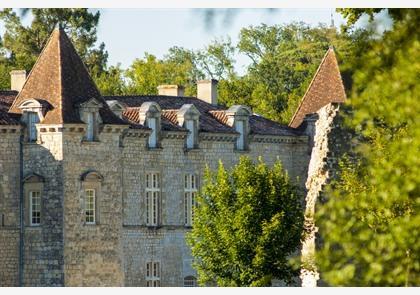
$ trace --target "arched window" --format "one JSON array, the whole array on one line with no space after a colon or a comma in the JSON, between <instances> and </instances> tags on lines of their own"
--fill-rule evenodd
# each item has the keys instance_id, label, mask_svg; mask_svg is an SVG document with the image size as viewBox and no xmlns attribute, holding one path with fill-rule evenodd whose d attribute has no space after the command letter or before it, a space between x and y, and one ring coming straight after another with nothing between
<instances>
[{"instance_id":1,"label":"arched window","mask_svg":"<svg viewBox=\"0 0 420 295\"><path fill-rule=\"evenodd\" d=\"M83 214L84 214L83 218L84 224L90 225L94 225L99 223L98 200L99 195L100 197L101 191L101 183L103 180L103 176L96 171L87 171L81 175L82 186L83 206Z\"/></svg>"},{"instance_id":2,"label":"arched window","mask_svg":"<svg viewBox=\"0 0 420 295\"><path fill-rule=\"evenodd\" d=\"M153 102L144 102L141 106L139 111L139 115L140 123L151 129L151 132L148 139L148 148L158 148L160 144L159 140L161 127L161 108L157 103Z\"/></svg>"},{"instance_id":3,"label":"arched window","mask_svg":"<svg viewBox=\"0 0 420 295\"><path fill-rule=\"evenodd\" d=\"M25 204L26 212L26 216L25 221L26 225L34 227L42 225L42 218L43 188L44 178L38 174L32 173L28 175L23 179L24 187Z\"/></svg>"},{"instance_id":4,"label":"arched window","mask_svg":"<svg viewBox=\"0 0 420 295\"><path fill-rule=\"evenodd\" d=\"M198 139L199 119L200 113L197 109L193 104L184 104L179 110L177 114L177 118L179 126L186 128L189 132L186 139L186 149L193 149L198 147Z\"/></svg>"},{"instance_id":5,"label":"arched window","mask_svg":"<svg viewBox=\"0 0 420 295\"><path fill-rule=\"evenodd\" d=\"M42 100L36 99L31 99L23 102L19 107L23 111L22 121L26 123L27 129L27 137L28 141L32 141L32 142L37 140L37 131L36 126L44 117L45 113L49 107L48 102Z\"/></svg>"},{"instance_id":6,"label":"arched window","mask_svg":"<svg viewBox=\"0 0 420 295\"><path fill-rule=\"evenodd\" d=\"M192 276L188 276L184 277L184 287L196 287L197 285L197 281L196 277Z\"/></svg>"}]
</instances>

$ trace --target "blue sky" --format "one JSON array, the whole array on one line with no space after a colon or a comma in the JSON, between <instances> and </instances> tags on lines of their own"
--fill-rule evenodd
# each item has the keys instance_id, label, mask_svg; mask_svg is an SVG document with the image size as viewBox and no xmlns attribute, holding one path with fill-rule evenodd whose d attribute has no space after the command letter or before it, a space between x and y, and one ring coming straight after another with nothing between
<instances>
[{"instance_id":1,"label":"blue sky","mask_svg":"<svg viewBox=\"0 0 420 295\"><path fill-rule=\"evenodd\" d=\"M247 26L265 23L269 25L287 23L295 21L302 21L312 25L323 23L330 24L332 12L336 27L344 22L343 18L332 9L314 8L316 9L278 9L271 12L265 9L243 9L225 22L225 13L215 19L214 26L207 28L204 16L204 10L196 9L102 9L98 33L98 41L105 42L109 55L109 64L114 65L119 62L125 68L129 66L135 58L143 57L145 52L161 57L173 46L178 46L190 49L201 49L216 38L230 36L233 42L236 43L240 29ZM244 66L250 61L244 56L237 56L237 70L242 73Z\"/></svg>"},{"instance_id":2,"label":"blue sky","mask_svg":"<svg viewBox=\"0 0 420 295\"><path fill-rule=\"evenodd\" d=\"M109 55L108 65L115 65L120 62L125 69L132 63L134 59L144 57L144 53L147 52L161 58L173 46L184 47L188 49L201 49L215 39L229 36L235 45L240 29L252 25L257 25L264 23L269 25L303 21L311 25L316 25L320 23L331 24L331 12L336 26L344 23L344 19L332 9L317 8L311 9L296 9L284 8L273 10L261 9L234 9L234 15L226 18L226 9L220 9L215 19L213 26L206 27L204 9L135 9L127 8L121 9L113 8L111 9L101 9L101 16L98 28L98 42L105 42ZM243 74L245 67L250 62L246 56L238 55L236 59L236 70ZM24 24L29 24L31 20L30 15L24 19ZM0 35L5 32L0 21Z\"/></svg>"}]
</instances>

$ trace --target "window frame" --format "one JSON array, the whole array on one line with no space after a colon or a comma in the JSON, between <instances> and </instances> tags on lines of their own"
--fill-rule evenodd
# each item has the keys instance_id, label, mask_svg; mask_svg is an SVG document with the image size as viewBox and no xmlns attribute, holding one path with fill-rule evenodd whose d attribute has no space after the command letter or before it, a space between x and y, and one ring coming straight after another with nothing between
<instances>
[{"instance_id":1,"label":"window frame","mask_svg":"<svg viewBox=\"0 0 420 295\"><path fill-rule=\"evenodd\" d=\"M158 261L150 261L146 262L146 287L160 287L160 279L161 281L160 273L161 275L160 262Z\"/></svg>"},{"instance_id":2,"label":"window frame","mask_svg":"<svg viewBox=\"0 0 420 295\"><path fill-rule=\"evenodd\" d=\"M95 141L95 128L95 112L86 112L86 141Z\"/></svg>"},{"instance_id":3,"label":"window frame","mask_svg":"<svg viewBox=\"0 0 420 295\"><path fill-rule=\"evenodd\" d=\"M187 119L186 121L185 119L185 128L189 130L189 133L187 134L186 143L186 148L189 149L194 149L196 146L196 126L195 128L196 123L195 120L191 119ZM189 126L190 125L192 126Z\"/></svg>"},{"instance_id":4,"label":"window frame","mask_svg":"<svg viewBox=\"0 0 420 295\"><path fill-rule=\"evenodd\" d=\"M41 216L42 208L41 210L42 198L41 191L39 190L31 190L28 192L29 196L29 208L28 206L29 212L29 226L33 227L37 227L41 225ZM34 210L34 196L35 192L37 194L36 198L38 199L38 210ZM36 212L40 215L36 217L34 217L34 212ZM34 218L38 219L38 223L34 223Z\"/></svg>"},{"instance_id":5,"label":"window frame","mask_svg":"<svg viewBox=\"0 0 420 295\"><path fill-rule=\"evenodd\" d=\"M96 223L96 198L96 190L92 188L86 188L84 191L85 195L84 206L84 220L85 224L91 225L95 225ZM89 210L93 212L92 216L87 215L88 211ZM92 208L88 208L88 205L93 203L93 207ZM89 197L91 197L93 198L93 202L89 202ZM90 217L93 217L93 221L88 221L89 216ZM89 192L93 192L93 195L89 196L88 193Z\"/></svg>"},{"instance_id":6,"label":"window frame","mask_svg":"<svg viewBox=\"0 0 420 295\"><path fill-rule=\"evenodd\" d=\"M235 131L237 131L240 135L236 140L236 149L239 150L244 150L246 149L245 134L245 122L242 120L236 120L235 123Z\"/></svg>"},{"instance_id":7,"label":"window frame","mask_svg":"<svg viewBox=\"0 0 420 295\"><path fill-rule=\"evenodd\" d=\"M184 175L184 226L189 227L193 226L194 212L194 208L196 203L196 199L198 192L198 175L195 173L188 173Z\"/></svg>"},{"instance_id":8,"label":"window frame","mask_svg":"<svg viewBox=\"0 0 420 295\"><path fill-rule=\"evenodd\" d=\"M90 225L88 226L97 225L101 223L100 205L102 193L102 182L104 181L104 177L96 170L89 170L85 172L80 176L81 185L80 188L80 198L81 222L85 225ZM86 219L87 193L85 192L89 190L94 190L94 222L87 222Z\"/></svg>"},{"instance_id":9,"label":"window frame","mask_svg":"<svg viewBox=\"0 0 420 295\"><path fill-rule=\"evenodd\" d=\"M155 227L159 226L160 222L161 193L161 174L158 172L148 172L146 174L145 196L146 218L146 225L150 227Z\"/></svg>"},{"instance_id":10,"label":"window frame","mask_svg":"<svg viewBox=\"0 0 420 295\"><path fill-rule=\"evenodd\" d=\"M147 120L147 127L151 129L152 129L152 133L149 135L148 140L148 147L153 149L158 147L158 136L157 138L158 133L157 126L158 122L157 118L153 117L149 117L145 120ZM153 124L150 123L153 122ZM150 126L153 125L155 126Z\"/></svg>"},{"instance_id":11,"label":"window frame","mask_svg":"<svg viewBox=\"0 0 420 295\"><path fill-rule=\"evenodd\" d=\"M40 120L39 115L37 112L33 111L28 111L26 112L27 118L27 127L28 141L31 142L35 142L37 141L38 133L36 128L36 124L40 123Z\"/></svg>"},{"instance_id":12,"label":"window frame","mask_svg":"<svg viewBox=\"0 0 420 295\"><path fill-rule=\"evenodd\" d=\"M183 278L185 279L184 280L183 287L195 287L199 286L197 284L197 278L194 276L187 276ZM188 285L187 282L189 283L193 283L190 285Z\"/></svg>"}]
</instances>

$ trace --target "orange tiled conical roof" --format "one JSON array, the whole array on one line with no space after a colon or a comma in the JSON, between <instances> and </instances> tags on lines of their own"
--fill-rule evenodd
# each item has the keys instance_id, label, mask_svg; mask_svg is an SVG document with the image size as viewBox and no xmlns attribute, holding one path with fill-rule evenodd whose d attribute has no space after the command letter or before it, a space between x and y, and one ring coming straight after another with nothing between
<instances>
[{"instance_id":1,"label":"orange tiled conical roof","mask_svg":"<svg viewBox=\"0 0 420 295\"><path fill-rule=\"evenodd\" d=\"M338 103L343 103L346 98L345 92L338 65L334 51L331 47L327 52L322 61L315 74L292 119L288 126L295 128L299 127L303 121L304 117L308 114L315 113L321 108L328 104L333 102Z\"/></svg>"},{"instance_id":2,"label":"orange tiled conical roof","mask_svg":"<svg viewBox=\"0 0 420 295\"><path fill-rule=\"evenodd\" d=\"M25 100L32 99L41 99L46 101L53 107L47 113L44 119L41 123L50 124L77 123L81 122L77 109L78 105L91 99L95 98L103 103L103 108L99 111L104 123L117 124L125 123L111 112L108 107L90 76L85 66L76 51L70 40L62 28L57 28L52 33L46 45L38 58L23 87L14 101L9 111L11 113L21 113L19 107Z\"/></svg>"}]
</instances>

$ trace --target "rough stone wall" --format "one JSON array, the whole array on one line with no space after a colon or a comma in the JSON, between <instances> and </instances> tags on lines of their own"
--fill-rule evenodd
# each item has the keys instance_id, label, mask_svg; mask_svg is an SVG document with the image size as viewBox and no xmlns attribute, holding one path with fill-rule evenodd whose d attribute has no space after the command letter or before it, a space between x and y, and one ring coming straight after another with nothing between
<instances>
[{"instance_id":1,"label":"rough stone wall","mask_svg":"<svg viewBox=\"0 0 420 295\"><path fill-rule=\"evenodd\" d=\"M319 118L316 122L314 132L312 135L314 145L313 146L310 159L306 184L307 193L306 198L305 221L305 229L307 235L302 245L302 260L303 266L301 273L302 286L307 287L315 287L319 278L319 274L317 270L314 258L316 247L316 237L318 229L315 223L314 217L316 205L322 195L324 187L336 176L338 169L337 163L340 157L346 152L350 151L352 134L349 131L344 129L343 119L341 107L337 104L330 103L322 108L317 112Z\"/></svg>"},{"instance_id":2,"label":"rough stone wall","mask_svg":"<svg viewBox=\"0 0 420 295\"><path fill-rule=\"evenodd\" d=\"M64 139L64 202L65 216L64 239L65 286L124 286L121 249L122 209L122 161L121 156L122 150L119 144L119 133L102 132L99 136L99 142L82 142L83 133L73 132L65 132ZM95 170L103 176L96 193L97 210L96 217L97 224L92 225L86 224L84 218L84 188L81 178L82 173Z\"/></svg>"},{"instance_id":3,"label":"rough stone wall","mask_svg":"<svg viewBox=\"0 0 420 295\"><path fill-rule=\"evenodd\" d=\"M19 146L20 128L2 128L0 131L0 218L0 287L11 286L18 286L19 253L19 182L20 178L19 171Z\"/></svg>"},{"instance_id":4,"label":"rough stone wall","mask_svg":"<svg viewBox=\"0 0 420 295\"><path fill-rule=\"evenodd\" d=\"M36 227L29 226L29 211L26 204L25 207L24 248L24 263L23 282L24 286L61 286L64 284L63 279L63 209L62 205L63 187L63 171L62 162L63 158L62 147L62 132L48 132L40 135L42 143L24 143L23 148L24 165L23 174L25 176L35 173L44 177L43 189L41 196L41 225ZM25 198L29 197L25 193Z\"/></svg>"},{"instance_id":5,"label":"rough stone wall","mask_svg":"<svg viewBox=\"0 0 420 295\"><path fill-rule=\"evenodd\" d=\"M222 141L202 137L199 149L184 151L185 138L179 134L164 134L161 149L150 150L146 148L147 136L122 136L121 130L104 131L99 134L99 142L82 142L83 133L67 126L42 129L39 143L25 143L23 147L24 157L24 175L37 174L44 178L42 198L42 226L32 228L25 217L24 238L24 286L146 286L146 262L153 261L161 263L161 286L183 286L184 276L196 275L192 267L192 258L184 236L190 229L184 226L184 173L198 174L198 186L201 186L204 169L207 163L214 170L220 159L227 168L237 163L241 155L248 155L254 159L261 157L270 166L279 158L292 178L305 175L308 161L307 144L306 139L272 142L268 139L250 141L249 151L239 152L234 150L234 139L227 137ZM0 268L0 284L10 286L18 284L19 224L19 136L10 134L7 140L3 135L0 140L1 150L9 152L0 154L1 183L0 192L0 210L7 211L6 222L8 227L0 228L0 260L3 264ZM161 176L161 227L151 229L146 226L145 193L145 176L147 172L159 172ZM84 221L84 185L80 175L93 169L103 176L97 196L98 225L87 225ZM29 214L25 202L25 216Z\"/></svg>"},{"instance_id":6,"label":"rough stone wall","mask_svg":"<svg viewBox=\"0 0 420 295\"><path fill-rule=\"evenodd\" d=\"M281 160L285 169L290 173L291 177L306 175L308 159L308 152L306 140L296 143L289 142L277 143L251 142L249 151L243 152L234 151L234 140L218 141L201 139L198 150L184 151L184 138L177 137L165 138L161 141L162 149L147 150L146 145L147 138L128 136L123 141L123 189L123 230L122 235L125 281L125 286L146 286L146 265L148 261L159 262L161 270L161 286L183 286L184 277L196 274L191 265L192 259L190 251L185 240L185 235L189 230L184 224L184 185L183 181L185 173L194 173L198 175L198 182L201 187L203 174L206 164L212 169L216 169L220 159L227 168L237 163L241 155L247 155L256 160L260 155L267 164L272 165L277 159ZM149 172L159 172L161 177L161 225L157 228L150 228L146 227L145 192L145 175Z\"/></svg>"}]
</instances>

